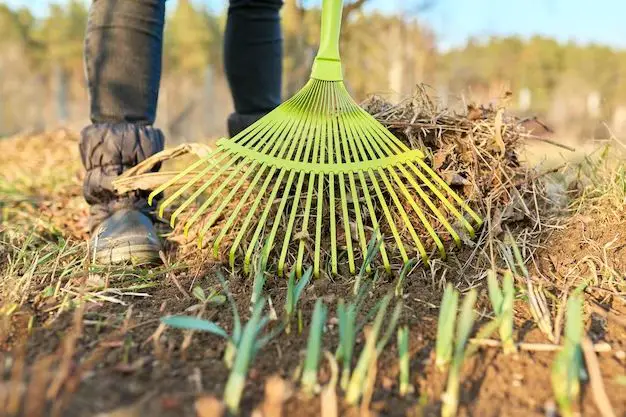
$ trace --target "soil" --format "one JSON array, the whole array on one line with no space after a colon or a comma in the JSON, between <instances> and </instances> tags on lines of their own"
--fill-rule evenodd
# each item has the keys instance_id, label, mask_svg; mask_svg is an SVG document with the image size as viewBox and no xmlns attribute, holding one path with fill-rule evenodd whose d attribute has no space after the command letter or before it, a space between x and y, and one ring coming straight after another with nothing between
<instances>
[{"instance_id":1,"label":"soil","mask_svg":"<svg viewBox=\"0 0 626 417\"><path fill-rule=\"evenodd\" d=\"M123 304L95 300L57 316L45 312L48 307L33 295L20 310L11 315L10 323L0 319L0 373L5 383L0 385L0 405L4 405L7 386L22 394L22 415L32 417L46 415L73 416L158 417L178 416L194 417L194 399L205 393L221 397L229 373L222 360L225 342L207 333L195 333L185 350L184 332L168 328L159 334L159 318L169 314L181 314L198 301L183 295L174 281L188 292L195 286L220 289L216 274L221 266L205 263L197 267L170 272L153 287L135 292L146 295L115 295ZM564 291L597 274L585 292L585 326L594 343L609 343L611 351L597 354L605 388L617 416L626 416L626 391L623 380L626 370L626 309L623 287L626 276L626 208L595 206L567 220L559 230L543 234L532 243L538 245L532 277L558 299ZM489 320L490 310L484 280L470 278L463 266L475 251L467 247L455 254L450 263L431 270L418 267L405 279L403 321L410 328L411 382L416 391L404 398L399 395L396 343L390 342L379 359L376 384L370 410L382 416L439 416L447 376L434 367L434 351L439 308L444 282L451 282L462 291L474 286L479 289L478 309L481 324ZM459 416L556 416L550 377L554 352L527 352L505 356L499 348L481 348L463 365ZM282 334L259 352L249 372L241 407L243 415L249 415L264 398L264 382L274 374L290 380L301 363L307 334L298 334L295 327L290 334ZM80 180L78 176L71 187L39 196L29 210L40 213L65 239L84 240L86 208L80 196ZM308 286L301 303L305 327L310 322L312 307L319 297L331 308L323 345L335 349L338 329L334 320L337 299L351 299L353 280L325 277ZM515 335L517 342L548 343L547 338L538 330L522 296L515 303ZM247 318L252 282L249 277L223 270L241 314ZM313 417L320 414L319 396L310 400L294 394L286 404L285 416ZM283 309L286 280L268 274L265 289L278 313ZM365 312L396 284L394 277L383 275L364 305ZM582 416L600 415L587 382L576 407ZM205 316L229 330L233 324L229 307L208 307ZM6 384L20 367L21 341L25 341L25 374L19 387ZM47 401L55 376L67 381L56 401ZM621 289L608 278L607 265L622 276ZM320 382L325 384L330 376L328 364L323 361ZM342 415L359 415L358 411L342 406ZM77 160L75 143L71 143L69 159ZM165 256L173 257L178 250L172 243ZM356 345L358 353L363 345L362 334ZM58 237L53 230L50 239ZM120 282L109 282L113 288Z\"/></svg>"},{"instance_id":2,"label":"soil","mask_svg":"<svg viewBox=\"0 0 626 417\"><path fill-rule=\"evenodd\" d=\"M108 303L90 304L84 312L85 325L73 357L73 371L93 360L84 370L76 391L66 405L64 416L89 416L134 404L138 415L163 416L194 416L193 401L201 392L221 395L228 373L221 359L225 343L214 336L198 333L185 351L181 350L182 332L169 329L160 336L157 350L151 339L158 326L158 319L169 313L179 313L195 303L192 299L186 299L171 282L164 280L145 297L120 297L128 306ZM415 392L406 398L399 397L396 383L398 373L395 346L392 342L380 358L376 389L370 409L384 416L438 415L445 382L445 376L435 369L433 357L440 289L419 270L406 279L404 321L410 326L411 373ZM482 348L464 365L460 416L543 416L555 407L550 382L550 368L554 352L523 352L507 357L496 348ZM626 213L622 212L618 223L608 222L599 213L581 214L571 219L567 227L553 234L537 254L538 268L535 272L556 285L586 258L604 257L616 271L626 271ZM608 342L612 347L611 352L598 354L606 391L617 415L626 415L626 395L617 378L625 373L626 330L623 326L626 309L622 298L607 295L607 291L599 288L587 291L587 300L600 306L586 318L595 342ZM282 335L261 351L249 373L242 405L243 414L247 415L263 399L263 384L268 376L276 374L289 379L301 362L306 337L293 330L290 335ZM59 348L74 326L72 313L65 313L48 328L36 325L27 343L27 365ZM308 323L313 302L320 296L331 306L338 298L350 298L351 284L340 279L333 281L326 279L314 283L306 293L303 303L304 322ZM545 343L546 339L535 327L524 303L517 301L515 315L518 341ZM319 399L308 400L295 395L287 404L286 415L319 416ZM242 311L247 311L251 280L236 277L230 281L231 290ZM282 306L285 282L269 277L266 286L275 306ZM220 307L208 310L208 316L228 329L233 325L229 309ZM579 407L583 416L599 415L589 389L585 387ZM9 341L17 341L24 324L24 315L15 314L12 323L13 334ZM196 285L216 288L215 269L206 271L203 278L195 281ZM393 286L393 282L380 284L368 300L370 305ZM335 346L337 327L330 325L325 335L324 346ZM190 285L195 276L182 273L176 277L184 289ZM128 312L132 305L130 328L123 334L119 331ZM49 318L34 309L36 324L45 322ZM327 365L323 366L322 383L328 379ZM488 312L482 288L482 311ZM446 276L462 285L462 277ZM611 314L622 319L622 324L611 319ZM344 409L346 415L355 414L354 410ZM9 353L16 348L9 343Z\"/></svg>"}]
</instances>

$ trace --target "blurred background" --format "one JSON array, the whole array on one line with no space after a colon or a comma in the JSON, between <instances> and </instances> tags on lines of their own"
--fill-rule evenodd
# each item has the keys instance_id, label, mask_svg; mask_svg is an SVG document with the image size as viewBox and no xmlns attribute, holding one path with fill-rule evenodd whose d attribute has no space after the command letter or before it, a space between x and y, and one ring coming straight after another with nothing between
<instances>
[{"instance_id":1,"label":"blurred background","mask_svg":"<svg viewBox=\"0 0 626 417\"><path fill-rule=\"evenodd\" d=\"M578 142L624 135L626 131L626 3L620 0L424 0L346 0L342 50L349 91L360 101L374 93L394 102L410 95L418 82L426 83L445 105L460 109L469 103L488 104L511 92L510 110L521 117L537 116L561 136ZM39 0L0 0L0 137L30 131L38 131L64 126L78 130L88 122L88 106L82 59L82 48L89 1L70 0L51 2ZM163 76L157 124L165 131L172 144L225 134L225 120L232 107L222 65L222 35L227 1L223 0L168 0ZM290 97L307 79L317 47L319 24L319 0L285 0L283 15L285 59L284 97Z\"/></svg>"}]
</instances>

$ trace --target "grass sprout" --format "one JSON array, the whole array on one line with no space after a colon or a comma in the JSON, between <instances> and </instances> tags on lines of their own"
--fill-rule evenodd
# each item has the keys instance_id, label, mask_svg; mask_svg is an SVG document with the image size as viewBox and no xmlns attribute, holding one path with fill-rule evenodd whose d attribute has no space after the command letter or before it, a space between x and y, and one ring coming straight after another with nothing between
<instances>
[{"instance_id":1,"label":"grass sprout","mask_svg":"<svg viewBox=\"0 0 626 417\"><path fill-rule=\"evenodd\" d=\"M327 314L327 308L319 298L315 305L310 328L305 361L301 381L301 386L304 393L310 395L314 393L317 385L317 374L322 351L321 346L321 342L323 330Z\"/></svg>"},{"instance_id":2,"label":"grass sprout","mask_svg":"<svg viewBox=\"0 0 626 417\"><path fill-rule=\"evenodd\" d=\"M397 280L395 288L395 297L399 297L403 295L403 287L405 278L412 269L419 261L416 259L411 259L410 261L404 264L399 274L398 280Z\"/></svg>"},{"instance_id":3,"label":"grass sprout","mask_svg":"<svg viewBox=\"0 0 626 417\"><path fill-rule=\"evenodd\" d=\"M355 280L353 291L353 295L358 295L360 291L361 283L362 279L366 273L370 271L370 265L374 258L378 253L382 244L383 240L378 238L378 233L374 233L368 244L364 260L359 272Z\"/></svg>"},{"instance_id":4,"label":"grass sprout","mask_svg":"<svg viewBox=\"0 0 626 417\"><path fill-rule=\"evenodd\" d=\"M474 324L474 305L477 298L477 292L473 288L463 299L456 329L454 353L448 375L446 391L443 396L442 417L451 417L456 416L459 402L460 376L460 372L466 355L466 346Z\"/></svg>"},{"instance_id":5,"label":"grass sprout","mask_svg":"<svg viewBox=\"0 0 626 417\"><path fill-rule=\"evenodd\" d=\"M221 282L228 300L231 306L233 319L233 329L231 334L214 322L202 319L198 317L184 316L169 316L161 318L161 322L170 327L187 330L205 331L221 337L225 339L227 343L223 359L228 368L232 369L243 334L243 330L239 312L232 294L228 289L227 284L222 274L218 272L218 277ZM265 344L283 328L279 328L258 341L255 349L259 349ZM264 328L269 321L269 317L264 317L262 323ZM265 304L265 300L262 296L252 310L254 312L261 299Z\"/></svg>"},{"instance_id":6,"label":"grass sprout","mask_svg":"<svg viewBox=\"0 0 626 417\"><path fill-rule=\"evenodd\" d=\"M261 298L266 279L264 258L265 257L261 256L258 261L256 272L254 275L252 291L250 303L250 311L252 311L258 300Z\"/></svg>"},{"instance_id":7,"label":"grass sprout","mask_svg":"<svg viewBox=\"0 0 626 417\"><path fill-rule=\"evenodd\" d=\"M528 270L525 266L525 262L520 250L511 233L507 230L507 237L510 247L503 247L502 250L505 259L510 268L516 275L524 278L526 282L526 293L528 297L529 309L538 327L548 338L551 342L555 342L554 328L544 289L535 285L531 280Z\"/></svg>"},{"instance_id":8,"label":"grass sprout","mask_svg":"<svg viewBox=\"0 0 626 417\"><path fill-rule=\"evenodd\" d=\"M403 326L398 329L397 334L397 339L399 362L399 393L403 397L412 392L412 388L410 384L410 371L409 367L410 363L409 359L409 330L408 326Z\"/></svg>"},{"instance_id":9,"label":"grass sprout","mask_svg":"<svg viewBox=\"0 0 626 417\"><path fill-rule=\"evenodd\" d=\"M286 332L289 333L294 314L295 314L299 300L306 286L312 277L313 269L310 267L296 283L296 272L294 268L289 277L286 299L284 309L284 320L286 328Z\"/></svg>"},{"instance_id":10,"label":"grass sprout","mask_svg":"<svg viewBox=\"0 0 626 417\"><path fill-rule=\"evenodd\" d=\"M265 298L261 297L255 305L250 319L246 324L241 335L240 343L238 344L233 366L226 384L224 392L224 402L231 413L237 413L239 409L239 405L242 395L249 366L259 349L265 344L259 337L260 332L269 320L266 316L261 316L265 305Z\"/></svg>"},{"instance_id":11,"label":"grass sprout","mask_svg":"<svg viewBox=\"0 0 626 417\"><path fill-rule=\"evenodd\" d=\"M438 324L436 346L436 365L439 370L444 370L452 358L453 350L454 329L458 305L458 291L453 288L452 284L448 283L444 291L439 315Z\"/></svg>"},{"instance_id":12,"label":"grass sprout","mask_svg":"<svg viewBox=\"0 0 626 417\"><path fill-rule=\"evenodd\" d=\"M502 288L498 282L497 276L495 271L489 270L487 276L488 290L490 301L497 319L500 323L499 328L499 332L505 354L516 353L516 347L513 338L513 305L515 294L512 271L506 271L503 277Z\"/></svg>"},{"instance_id":13,"label":"grass sprout","mask_svg":"<svg viewBox=\"0 0 626 417\"><path fill-rule=\"evenodd\" d=\"M335 356L338 362L342 362L342 372L340 384L342 389L346 390L349 382L351 371L351 365L356 337L356 306L352 303L346 305L344 301L340 299L337 309L337 313L339 324L339 345Z\"/></svg>"},{"instance_id":14,"label":"grass sprout","mask_svg":"<svg viewBox=\"0 0 626 417\"><path fill-rule=\"evenodd\" d=\"M563 416L568 417L573 415L572 403L576 400L580 392L580 379L586 376L584 369L582 349L581 345L584 332L583 316L583 306L582 297L575 295L569 298L567 302L565 330L565 338L562 350L558 353L552 366L551 379L556 401Z\"/></svg>"},{"instance_id":15,"label":"grass sprout","mask_svg":"<svg viewBox=\"0 0 626 417\"><path fill-rule=\"evenodd\" d=\"M393 295L388 293L377 306L375 320L367 335L364 347L358 360L355 368L351 375L349 383L346 390L346 400L350 405L355 405L361 397L364 391L367 380L367 374L372 364L376 361L379 354L384 348L394 331L402 309L402 304L398 302L387 324L385 333L379 338L384 320L387 314L388 307Z\"/></svg>"}]
</instances>

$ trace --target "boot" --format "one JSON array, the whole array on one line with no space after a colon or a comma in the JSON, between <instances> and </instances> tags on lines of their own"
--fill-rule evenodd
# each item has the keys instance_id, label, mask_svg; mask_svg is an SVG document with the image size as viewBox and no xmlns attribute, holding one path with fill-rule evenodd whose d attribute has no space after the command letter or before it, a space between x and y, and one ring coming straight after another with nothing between
<instances>
[{"instance_id":1,"label":"boot","mask_svg":"<svg viewBox=\"0 0 626 417\"><path fill-rule=\"evenodd\" d=\"M230 139L234 137L266 115L268 113L246 114L240 114L236 112L230 114L227 121L227 126Z\"/></svg>"},{"instance_id":2,"label":"boot","mask_svg":"<svg viewBox=\"0 0 626 417\"><path fill-rule=\"evenodd\" d=\"M134 265L142 265L160 263L161 243L151 219L138 210L126 209L121 209L103 221L96 230L91 239L91 245L93 249L92 255L96 262L101 265L130 263Z\"/></svg>"},{"instance_id":3,"label":"boot","mask_svg":"<svg viewBox=\"0 0 626 417\"><path fill-rule=\"evenodd\" d=\"M114 124L104 123L87 126L81 133L80 151L83 163L87 171L84 184L84 196L90 207L89 225L91 234L91 257L101 264L110 264L131 263L137 265L159 263L162 246L154 226L150 208L147 203L147 191L138 191L118 196L111 183L124 171L163 149L164 145L164 138L160 130L152 127L130 123L122 123ZM161 167L157 166L152 170L157 171Z\"/></svg>"}]
</instances>

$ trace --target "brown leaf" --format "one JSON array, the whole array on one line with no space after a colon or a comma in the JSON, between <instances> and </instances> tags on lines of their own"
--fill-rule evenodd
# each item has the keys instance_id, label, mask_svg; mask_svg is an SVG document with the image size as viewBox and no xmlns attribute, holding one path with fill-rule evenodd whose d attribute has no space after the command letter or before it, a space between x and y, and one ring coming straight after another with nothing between
<instances>
[{"instance_id":1,"label":"brown leaf","mask_svg":"<svg viewBox=\"0 0 626 417\"><path fill-rule=\"evenodd\" d=\"M321 417L338 417L338 405L336 389L338 378L339 369L335 358L331 353L326 351L324 354L329 364L331 372L331 378L329 383L322 388L320 397L321 405L321 411L320 413Z\"/></svg>"},{"instance_id":2,"label":"brown leaf","mask_svg":"<svg viewBox=\"0 0 626 417\"><path fill-rule=\"evenodd\" d=\"M218 399L212 396L207 395L197 398L194 405L197 417L219 417L223 416L225 409L224 404Z\"/></svg>"},{"instance_id":3,"label":"brown leaf","mask_svg":"<svg viewBox=\"0 0 626 417\"><path fill-rule=\"evenodd\" d=\"M495 132L494 139L496 144L500 150L501 154L500 156L503 158L506 152L506 147L502 136L503 122L504 108L500 108L497 112L495 118L495 124L494 128Z\"/></svg>"},{"instance_id":4,"label":"brown leaf","mask_svg":"<svg viewBox=\"0 0 626 417\"><path fill-rule=\"evenodd\" d=\"M261 407L263 417L281 417L283 413L283 405L293 394L293 388L290 383L279 376L275 375L268 378L265 384L265 395L263 403Z\"/></svg>"}]
</instances>

